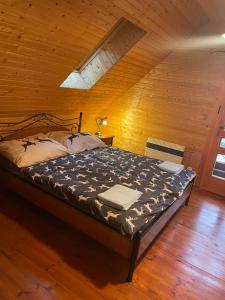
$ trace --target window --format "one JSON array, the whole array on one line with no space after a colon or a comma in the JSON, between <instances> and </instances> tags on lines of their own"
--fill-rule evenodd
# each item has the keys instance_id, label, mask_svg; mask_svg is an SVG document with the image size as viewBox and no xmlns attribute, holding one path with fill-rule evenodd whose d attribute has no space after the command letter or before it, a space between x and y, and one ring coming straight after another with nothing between
<instances>
[{"instance_id":1,"label":"window","mask_svg":"<svg viewBox=\"0 0 225 300\"><path fill-rule=\"evenodd\" d=\"M119 61L119 59L127 53L145 34L146 32L128 20L122 17L115 25L111 30L104 38L95 49L85 60L80 66L72 72L60 86L64 88L89 89L94 86L101 77L115 64Z\"/></svg>"}]
</instances>

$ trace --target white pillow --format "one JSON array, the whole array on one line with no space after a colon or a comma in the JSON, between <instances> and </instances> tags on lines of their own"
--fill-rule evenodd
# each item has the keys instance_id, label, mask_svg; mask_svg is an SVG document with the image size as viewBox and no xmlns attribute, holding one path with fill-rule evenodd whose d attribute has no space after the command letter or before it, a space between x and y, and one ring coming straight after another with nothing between
<instances>
[{"instance_id":1,"label":"white pillow","mask_svg":"<svg viewBox=\"0 0 225 300\"><path fill-rule=\"evenodd\" d=\"M100 147L106 147L106 144L97 137L96 136L85 133L74 133L67 131L55 131L47 134L48 137L53 139L57 141L67 148L71 153L78 153L87 150L89 150Z\"/></svg>"},{"instance_id":2,"label":"white pillow","mask_svg":"<svg viewBox=\"0 0 225 300\"><path fill-rule=\"evenodd\" d=\"M42 134L38 134L36 135L27 137L23 139L13 140L0 142L0 154L4 156L20 168L29 166L40 162L45 161L52 159L68 154L69 152L65 147L56 141L47 137L46 135Z\"/></svg>"}]
</instances>

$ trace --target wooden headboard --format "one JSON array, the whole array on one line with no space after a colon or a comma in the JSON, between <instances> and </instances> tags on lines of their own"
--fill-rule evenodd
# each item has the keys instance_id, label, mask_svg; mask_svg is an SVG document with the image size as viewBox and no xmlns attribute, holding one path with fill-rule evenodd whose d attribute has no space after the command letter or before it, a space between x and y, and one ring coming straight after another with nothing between
<instances>
[{"instance_id":1,"label":"wooden headboard","mask_svg":"<svg viewBox=\"0 0 225 300\"><path fill-rule=\"evenodd\" d=\"M79 132L81 131L82 121L82 112L80 112L79 117L72 118L68 119L63 119L48 113L40 113L29 117L20 121L16 122L0 122L0 141L24 138L28 136L36 134L41 132L46 133L51 131L68 130Z\"/></svg>"}]
</instances>

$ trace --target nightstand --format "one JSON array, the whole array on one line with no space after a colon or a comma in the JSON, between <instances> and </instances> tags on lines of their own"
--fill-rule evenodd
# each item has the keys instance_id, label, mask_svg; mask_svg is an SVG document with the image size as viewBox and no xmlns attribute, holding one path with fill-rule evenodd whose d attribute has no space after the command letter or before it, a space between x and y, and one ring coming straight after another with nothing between
<instances>
[{"instance_id":1,"label":"nightstand","mask_svg":"<svg viewBox=\"0 0 225 300\"><path fill-rule=\"evenodd\" d=\"M108 146L112 146L113 142L113 140L114 136L110 136L106 137L100 137L101 140Z\"/></svg>"}]
</instances>

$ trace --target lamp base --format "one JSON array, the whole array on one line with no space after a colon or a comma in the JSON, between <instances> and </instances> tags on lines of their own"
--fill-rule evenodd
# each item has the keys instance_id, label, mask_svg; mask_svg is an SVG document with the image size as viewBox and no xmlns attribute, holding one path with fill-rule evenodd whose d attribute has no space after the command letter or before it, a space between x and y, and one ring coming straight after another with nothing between
<instances>
[{"instance_id":1,"label":"lamp base","mask_svg":"<svg viewBox=\"0 0 225 300\"><path fill-rule=\"evenodd\" d=\"M94 134L97 135L95 136L102 137L102 132L99 131Z\"/></svg>"}]
</instances>

